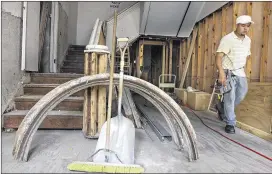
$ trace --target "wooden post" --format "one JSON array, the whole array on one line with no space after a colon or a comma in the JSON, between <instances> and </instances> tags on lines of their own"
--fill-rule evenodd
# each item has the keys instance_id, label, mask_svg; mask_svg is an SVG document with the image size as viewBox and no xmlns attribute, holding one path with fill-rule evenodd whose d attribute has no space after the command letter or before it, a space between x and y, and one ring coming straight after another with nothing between
<instances>
[{"instance_id":1,"label":"wooden post","mask_svg":"<svg viewBox=\"0 0 272 174\"><path fill-rule=\"evenodd\" d=\"M97 87L86 88L84 95L83 115L83 132L85 137L90 138L94 137L96 135L97 131ZM84 75L92 75L97 74L97 54L95 53L85 53L84 71Z\"/></svg>"},{"instance_id":2,"label":"wooden post","mask_svg":"<svg viewBox=\"0 0 272 174\"><path fill-rule=\"evenodd\" d=\"M202 31L203 27L202 28L203 24L202 22L199 22L199 28L198 41L197 62L197 78L198 82L197 85L197 89L199 89L200 91L201 87L201 81L202 83L201 74L202 58L202 35L203 29Z\"/></svg>"},{"instance_id":3,"label":"wooden post","mask_svg":"<svg viewBox=\"0 0 272 174\"><path fill-rule=\"evenodd\" d=\"M251 79L251 68L252 60L252 56L249 56L248 61L247 59L246 70L246 74L249 81L250 83ZM252 2L246 2L247 4L247 14L250 16L252 16ZM249 31L248 35L252 40L253 36L253 27L251 27ZM253 55L254 50L252 46L251 47L251 55Z\"/></svg>"},{"instance_id":4,"label":"wooden post","mask_svg":"<svg viewBox=\"0 0 272 174\"><path fill-rule=\"evenodd\" d=\"M186 43L187 45L187 40L184 40L183 45L182 51L183 49L182 54L183 52L182 61L182 71L183 73L184 69L185 64L184 63L186 59L187 50L186 45L187 47ZM180 80L181 80L182 75L181 73Z\"/></svg>"},{"instance_id":5,"label":"wooden post","mask_svg":"<svg viewBox=\"0 0 272 174\"><path fill-rule=\"evenodd\" d=\"M195 28L194 28L193 32L193 36L192 41L190 47L188 51L188 53L185 66L184 65L184 70L183 70L181 82L179 88L183 88L183 87L185 80L185 79L189 65L191 58L194 46L195 46L195 42L198 30L198 27L197 27ZM189 43L189 38L188 41Z\"/></svg>"},{"instance_id":6,"label":"wooden post","mask_svg":"<svg viewBox=\"0 0 272 174\"><path fill-rule=\"evenodd\" d=\"M222 9L222 37L226 35L226 21L227 11L227 7L224 6Z\"/></svg>"},{"instance_id":7,"label":"wooden post","mask_svg":"<svg viewBox=\"0 0 272 174\"><path fill-rule=\"evenodd\" d=\"M167 46L163 45L162 56L162 74L166 73L165 72L165 53L166 47ZM162 76L161 82L164 83L164 76ZM164 88L161 89L164 90Z\"/></svg>"},{"instance_id":8,"label":"wooden post","mask_svg":"<svg viewBox=\"0 0 272 174\"><path fill-rule=\"evenodd\" d=\"M267 77L267 70L268 52L268 47L269 47L268 43L269 37L272 37L272 36L269 36L269 10L270 5L268 4L271 2L264 2L264 6L263 23L263 39L261 59L260 68L260 82L265 82Z\"/></svg>"},{"instance_id":9,"label":"wooden post","mask_svg":"<svg viewBox=\"0 0 272 174\"><path fill-rule=\"evenodd\" d=\"M169 62L169 53L168 55L169 51L169 47L167 42L166 41L166 45L165 52L166 50L165 55L165 74L168 74L168 70L169 66L168 68ZM169 79L167 75L165 81L168 82L168 78Z\"/></svg>"},{"instance_id":10,"label":"wooden post","mask_svg":"<svg viewBox=\"0 0 272 174\"><path fill-rule=\"evenodd\" d=\"M196 88L196 82L197 70L197 66L196 62L197 64L196 57L196 48L197 44L195 44L193 48L192 57L192 72L191 77L192 75L191 80L191 86L194 88ZM193 40L192 41L193 43Z\"/></svg>"},{"instance_id":11,"label":"wooden post","mask_svg":"<svg viewBox=\"0 0 272 174\"><path fill-rule=\"evenodd\" d=\"M85 91L84 95L83 114L83 132L85 137L88 138L96 138L98 137L98 133L100 133L102 126L105 123L106 119L106 87L104 86L98 86L100 87L95 87L87 88ZM92 75L100 73L106 73L107 71L107 53L103 54L92 52L86 52L85 55L84 70L84 74L85 76Z\"/></svg>"},{"instance_id":12,"label":"wooden post","mask_svg":"<svg viewBox=\"0 0 272 174\"><path fill-rule=\"evenodd\" d=\"M104 86L99 86L98 93L98 132L100 132L103 124L105 123L106 119L106 95L107 95L106 91L106 87ZM98 72L101 73L106 73L107 71L107 54L101 54L103 55L99 55L98 62Z\"/></svg>"},{"instance_id":13,"label":"wooden post","mask_svg":"<svg viewBox=\"0 0 272 174\"><path fill-rule=\"evenodd\" d=\"M212 92L212 88L210 86L214 84L213 77L213 53L212 55L213 47L213 16L210 16L208 19L208 29L207 36L208 40L207 45L208 43L207 56L208 61L207 66L207 79L206 92L210 93Z\"/></svg>"},{"instance_id":14,"label":"wooden post","mask_svg":"<svg viewBox=\"0 0 272 174\"><path fill-rule=\"evenodd\" d=\"M169 53L169 74L172 74L172 59L173 45L173 40L170 40ZM170 75L169 79L170 77L169 81L170 80L171 83L172 79Z\"/></svg>"},{"instance_id":15,"label":"wooden post","mask_svg":"<svg viewBox=\"0 0 272 174\"><path fill-rule=\"evenodd\" d=\"M183 52L183 42L184 41L180 40L180 45L179 49L180 47L179 52L179 71L178 80L179 78L178 82L180 83L180 81L182 74L182 69L183 71L182 66L182 64L183 60L182 62L183 56L182 58Z\"/></svg>"},{"instance_id":16,"label":"wooden post","mask_svg":"<svg viewBox=\"0 0 272 174\"><path fill-rule=\"evenodd\" d=\"M95 136L95 135L97 132L97 100L98 87L92 87L91 90L91 120L90 137ZM91 53L91 75L93 75L97 74L97 54L95 53Z\"/></svg>"},{"instance_id":17,"label":"wooden post","mask_svg":"<svg viewBox=\"0 0 272 174\"><path fill-rule=\"evenodd\" d=\"M219 37L217 36L216 36L216 32L215 32L217 28L215 27L218 27L216 21L216 15L218 15L218 13L213 13L212 22L212 46L211 50L212 58L212 75L211 73L212 77L212 82L213 84L216 78L215 74L216 76L216 37Z\"/></svg>"},{"instance_id":18,"label":"wooden post","mask_svg":"<svg viewBox=\"0 0 272 174\"><path fill-rule=\"evenodd\" d=\"M83 112L83 126L82 130L85 137L89 137L90 133L91 135L90 129L91 125L90 122L90 118L91 110L90 112L91 106L90 102L91 96L91 88L87 88L84 93L84 97ZM90 75L91 70L90 61L91 63L89 56L90 58L89 53L85 53L84 68L84 75L86 76Z\"/></svg>"},{"instance_id":19,"label":"wooden post","mask_svg":"<svg viewBox=\"0 0 272 174\"><path fill-rule=\"evenodd\" d=\"M203 73L203 83L202 90L204 91L208 90L206 88L207 84L206 86L207 82L207 70L208 66L207 68L208 60L207 61L208 57L208 38L209 40L208 35L208 20L207 17L204 21L204 44L205 42L204 47L204 55L203 68L204 66Z\"/></svg>"},{"instance_id":20,"label":"wooden post","mask_svg":"<svg viewBox=\"0 0 272 174\"><path fill-rule=\"evenodd\" d=\"M136 67L137 71L137 77L140 78L141 74L141 70L140 69L142 65L143 67L143 57L144 45L142 41L140 41L139 44L139 52L136 62L137 60L136 65L137 69Z\"/></svg>"},{"instance_id":21,"label":"wooden post","mask_svg":"<svg viewBox=\"0 0 272 174\"><path fill-rule=\"evenodd\" d=\"M191 66L191 61L189 61L189 66L188 64L187 72L185 77L185 82L184 81L185 87L186 89L190 84L188 80L188 78L186 78L187 77L190 77L191 74L190 69L191 71L190 64ZM189 50L192 38L192 35L191 35L187 38L186 46L187 54L186 52L185 66L186 64L187 59L189 52Z\"/></svg>"},{"instance_id":22,"label":"wooden post","mask_svg":"<svg viewBox=\"0 0 272 174\"><path fill-rule=\"evenodd\" d=\"M233 26L232 27L234 31L236 28L236 19L238 16L238 3L237 2L233 2L233 21L232 22Z\"/></svg>"}]
</instances>

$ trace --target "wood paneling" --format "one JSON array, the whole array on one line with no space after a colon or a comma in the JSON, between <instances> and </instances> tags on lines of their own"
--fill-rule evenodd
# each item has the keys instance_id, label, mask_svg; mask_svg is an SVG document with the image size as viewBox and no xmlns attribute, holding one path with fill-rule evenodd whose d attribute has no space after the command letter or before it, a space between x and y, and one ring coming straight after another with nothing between
<instances>
[{"instance_id":1,"label":"wood paneling","mask_svg":"<svg viewBox=\"0 0 272 174\"><path fill-rule=\"evenodd\" d=\"M249 83L249 89L247 94L244 100L238 106L236 109L237 120L250 126L251 126L268 133L271 133L271 129L272 109L272 83L260 83L256 82L258 83Z\"/></svg>"},{"instance_id":2,"label":"wood paneling","mask_svg":"<svg viewBox=\"0 0 272 174\"><path fill-rule=\"evenodd\" d=\"M192 60L189 67L186 78L186 81L190 82L193 87L199 90L202 90L211 93L212 89L209 87L214 84L215 79L217 76L217 70L215 60L216 51L222 37L231 32L235 29L237 16L248 14L252 16L252 19L255 23L250 28L248 35L251 39L251 55L246 66L246 71L249 82L272 82L272 55L272 43L272 9L272 2L234 2L227 4L212 14L211 14L196 24L199 28L199 30L196 41L196 44ZM180 43L180 70L178 75L181 79L189 48L187 47L189 39L192 37L192 32L189 38L184 39Z\"/></svg>"},{"instance_id":3,"label":"wood paneling","mask_svg":"<svg viewBox=\"0 0 272 174\"><path fill-rule=\"evenodd\" d=\"M251 39L251 55L248 60L245 69L249 83L249 90L246 97L236 109L236 115L240 125L247 125L246 131L249 131L248 127L252 127L251 132L253 128L261 132L265 132L271 136L272 114L272 86L271 88L272 77L272 2L252 2L235 2L229 3L224 6L197 23L199 30L196 40L196 43L186 77L186 81L188 81L184 87L187 88L189 85L196 89L210 93L212 92L212 88L209 86L213 85L217 76L217 68L215 62L216 51L223 36L224 36L235 30L236 26L236 18L241 15L250 15L255 23L250 28L248 35ZM180 61L182 64L178 76L183 77L184 64L189 50L187 46L192 36L192 32L189 38L183 39L180 43Z\"/></svg>"},{"instance_id":4,"label":"wood paneling","mask_svg":"<svg viewBox=\"0 0 272 174\"><path fill-rule=\"evenodd\" d=\"M268 51L267 56L268 54L267 65L267 77L266 81L271 82L272 82L272 55L271 57L272 53L272 2L270 2L268 3L270 11L269 12L269 19L268 17L269 23L269 32L267 38L268 36Z\"/></svg>"}]
</instances>

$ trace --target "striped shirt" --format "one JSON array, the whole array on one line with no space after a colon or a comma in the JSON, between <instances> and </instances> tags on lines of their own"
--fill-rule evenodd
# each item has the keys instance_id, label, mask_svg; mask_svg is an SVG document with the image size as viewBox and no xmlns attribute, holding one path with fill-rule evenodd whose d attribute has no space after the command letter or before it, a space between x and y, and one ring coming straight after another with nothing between
<instances>
[{"instance_id":1,"label":"striped shirt","mask_svg":"<svg viewBox=\"0 0 272 174\"><path fill-rule=\"evenodd\" d=\"M236 76L246 77L246 75L244 69L245 64L246 66L247 57L251 54L250 47L251 43L251 39L247 36L243 39L238 38L234 32L231 32L222 38L218 47L217 52L222 52L226 55L223 56L222 63L223 69L227 69L232 70L233 74L238 75Z\"/></svg>"}]
</instances>

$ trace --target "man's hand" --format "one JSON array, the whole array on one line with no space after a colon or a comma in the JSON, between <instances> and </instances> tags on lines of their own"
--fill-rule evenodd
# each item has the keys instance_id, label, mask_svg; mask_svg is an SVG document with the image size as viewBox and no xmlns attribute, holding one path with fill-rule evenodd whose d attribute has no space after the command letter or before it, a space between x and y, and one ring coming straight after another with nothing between
<instances>
[{"instance_id":1,"label":"man's hand","mask_svg":"<svg viewBox=\"0 0 272 174\"><path fill-rule=\"evenodd\" d=\"M222 59L224 55L224 53L220 53L222 52L216 54L216 65L219 72L219 79L218 79L220 83L224 86L226 86L226 76L222 66Z\"/></svg>"},{"instance_id":2,"label":"man's hand","mask_svg":"<svg viewBox=\"0 0 272 174\"><path fill-rule=\"evenodd\" d=\"M219 74L219 79L218 79L220 83L224 86L226 86L226 76L224 72L224 70L222 73L222 70Z\"/></svg>"}]
</instances>

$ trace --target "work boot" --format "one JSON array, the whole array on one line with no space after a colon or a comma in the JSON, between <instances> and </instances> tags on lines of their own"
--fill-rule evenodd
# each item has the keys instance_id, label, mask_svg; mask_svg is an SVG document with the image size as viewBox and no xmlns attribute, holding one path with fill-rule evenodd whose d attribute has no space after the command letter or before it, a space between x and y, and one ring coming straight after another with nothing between
<instances>
[{"instance_id":1,"label":"work boot","mask_svg":"<svg viewBox=\"0 0 272 174\"><path fill-rule=\"evenodd\" d=\"M226 133L233 134L235 133L235 129L234 126L230 125L226 125L225 130Z\"/></svg>"}]
</instances>

